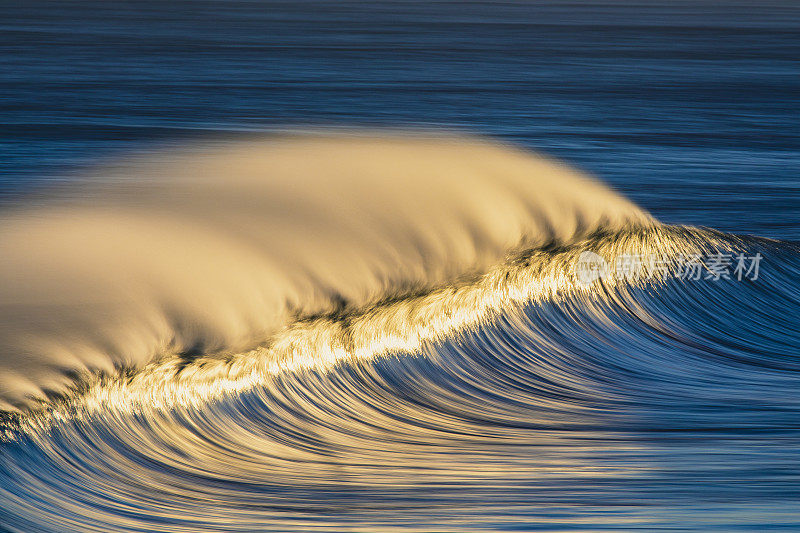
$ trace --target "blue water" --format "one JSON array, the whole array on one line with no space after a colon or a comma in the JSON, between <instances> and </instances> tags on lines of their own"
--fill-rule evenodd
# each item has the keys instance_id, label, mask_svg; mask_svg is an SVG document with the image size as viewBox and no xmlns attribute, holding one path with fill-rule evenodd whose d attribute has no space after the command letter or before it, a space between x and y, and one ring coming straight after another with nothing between
<instances>
[{"instance_id":1,"label":"blue water","mask_svg":"<svg viewBox=\"0 0 800 533\"><path fill-rule=\"evenodd\" d=\"M793 242L800 238L800 4L793 1L359 2L143 1L129 2L0 2L0 196L3 210L115 156L204 139L314 128L391 127L445 129L490 136L559 158L600 178L665 223L707 226L723 232L771 238L779 241L743 240L749 253L764 253L763 278L753 282L670 281L667 285L608 289L605 299L577 298L508 310L490 324L428 346L417 354L344 364L331 371L281 376L255 390L198 408L105 418L99 413L0 447L0 530L7 531L681 531L800 530L800 322L800 256Z\"/></svg>"},{"instance_id":2,"label":"blue water","mask_svg":"<svg viewBox=\"0 0 800 533\"><path fill-rule=\"evenodd\" d=\"M385 125L442 126L497 136L562 158L601 177L665 221L713 226L722 230L798 239L800 117L800 6L789 0L782 2L586 2L197 2L3 2L0 20L0 141L4 150L0 168L4 188L13 190L57 177L104 156L155 142L167 143L181 137L221 131L248 131L298 126Z\"/></svg>"}]
</instances>

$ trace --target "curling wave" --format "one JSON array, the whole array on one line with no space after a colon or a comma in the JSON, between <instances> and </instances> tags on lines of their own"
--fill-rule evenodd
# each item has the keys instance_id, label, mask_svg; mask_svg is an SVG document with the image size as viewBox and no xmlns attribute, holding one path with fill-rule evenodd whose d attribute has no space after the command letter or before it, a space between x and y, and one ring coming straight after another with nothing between
<instances>
[{"instance_id":1,"label":"curling wave","mask_svg":"<svg viewBox=\"0 0 800 533\"><path fill-rule=\"evenodd\" d=\"M0 530L17 532L112 531L384 531L572 529L741 529L743 522L795 529L798 523L790 501L796 478L800 376L800 317L800 252L796 244L660 224L604 187L553 163L486 141L444 138L350 136L271 139L172 151L102 169L94 179L3 217L3 275L14 282L2 286L4 439L0 444ZM710 267L690 280L675 276L686 257L721 253L764 256L759 279L713 277ZM600 276L603 267L628 257L658 257L625 276Z\"/></svg>"},{"instance_id":2,"label":"curling wave","mask_svg":"<svg viewBox=\"0 0 800 533\"><path fill-rule=\"evenodd\" d=\"M213 376L235 381L250 381L267 368L295 367L413 346L421 339L434 337L496 306L488 292L454 293L460 282L477 279L496 288L507 258L524 250L569 246L591 235L652 226L650 216L603 186L562 165L489 141L445 137L340 135L256 140L196 146L129 160L97 171L89 178L43 201L5 213L0 221L0 274L6 282L0 288L0 409L29 410L107 376L131 378L148 366L148 388L168 386L177 372L185 378L200 372L208 384ZM357 315L343 331L313 326L312 317ZM539 293L564 283L550 279L522 282L505 292ZM436 295L393 307L375 305L437 290ZM320 357L321 336L325 339L330 357ZM237 388L221 381L209 387ZM165 397L182 397L171 390Z\"/></svg>"}]
</instances>

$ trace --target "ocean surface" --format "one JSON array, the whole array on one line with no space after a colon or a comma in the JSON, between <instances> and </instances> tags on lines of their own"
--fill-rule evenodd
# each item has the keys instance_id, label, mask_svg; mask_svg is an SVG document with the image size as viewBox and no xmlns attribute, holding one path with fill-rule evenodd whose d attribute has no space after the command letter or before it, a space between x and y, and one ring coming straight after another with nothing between
<instances>
[{"instance_id":1,"label":"ocean surface","mask_svg":"<svg viewBox=\"0 0 800 533\"><path fill-rule=\"evenodd\" d=\"M800 4L794 1L288 2L256 1L0 2L0 532L134 531L229 532L276 531L800 531Z\"/></svg>"}]
</instances>

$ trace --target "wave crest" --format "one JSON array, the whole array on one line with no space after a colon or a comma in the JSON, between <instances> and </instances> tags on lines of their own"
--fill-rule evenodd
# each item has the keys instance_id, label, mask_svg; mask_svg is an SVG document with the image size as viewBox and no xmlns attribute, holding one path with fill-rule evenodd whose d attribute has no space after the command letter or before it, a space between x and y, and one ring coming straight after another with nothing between
<instances>
[{"instance_id":1,"label":"wave crest","mask_svg":"<svg viewBox=\"0 0 800 533\"><path fill-rule=\"evenodd\" d=\"M445 137L341 135L254 140L194 146L133 159L95 171L90 179L46 201L4 214L0 223L0 273L6 281L0 289L0 410L23 410L65 395L95 375L93 401L132 405L144 395L153 403L193 401L243 387L266 372L334 362L343 358L403 349L474 321L496 307L498 295L511 300L558 289L565 273L510 270L509 255L568 246L597 233L610 234L654 225L645 212L607 188L558 163L485 140ZM403 296L404 305L379 305ZM192 388L179 385L192 378Z\"/></svg>"}]
</instances>

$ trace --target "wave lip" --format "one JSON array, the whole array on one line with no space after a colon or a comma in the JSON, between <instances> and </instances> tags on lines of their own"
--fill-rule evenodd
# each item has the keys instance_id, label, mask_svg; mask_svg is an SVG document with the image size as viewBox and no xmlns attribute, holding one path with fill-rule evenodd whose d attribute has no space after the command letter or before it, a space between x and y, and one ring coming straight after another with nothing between
<instances>
[{"instance_id":1,"label":"wave lip","mask_svg":"<svg viewBox=\"0 0 800 533\"><path fill-rule=\"evenodd\" d=\"M40 203L5 213L0 221L0 276L9 281L0 288L0 410L30 410L101 376L116 376L125 383L146 368L151 389L200 373L206 388L230 390L234 382L243 386L266 369L295 368L300 360L317 364L319 336L329 335L328 346L338 347L326 361L375 353L449 331L473 309L492 309L492 302L468 301L481 293L460 289L475 282L499 284L511 254L570 246L592 235L654 226L650 216L606 187L558 163L486 140L453 137L355 134L326 136L300 136L199 145L131 159L95 171L87 180ZM351 325L308 330L315 318L345 316L369 317L371 328ZM448 316L445 307L405 296L435 294L464 308ZM399 298L414 303L414 308L380 305ZM384 334L376 335L375 320L383 321Z\"/></svg>"}]
</instances>

